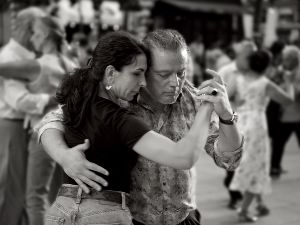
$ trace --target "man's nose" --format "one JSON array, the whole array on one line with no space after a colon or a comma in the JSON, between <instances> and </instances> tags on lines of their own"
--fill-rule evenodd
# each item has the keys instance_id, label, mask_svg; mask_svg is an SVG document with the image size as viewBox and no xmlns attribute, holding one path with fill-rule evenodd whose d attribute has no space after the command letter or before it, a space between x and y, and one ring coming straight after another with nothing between
<instances>
[{"instance_id":1,"label":"man's nose","mask_svg":"<svg viewBox=\"0 0 300 225\"><path fill-rule=\"evenodd\" d=\"M177 75L177 73L173 73L170 77L170 82L171 86L177 87L179 84L179 79Z\"/></svg>"}]
</instances>

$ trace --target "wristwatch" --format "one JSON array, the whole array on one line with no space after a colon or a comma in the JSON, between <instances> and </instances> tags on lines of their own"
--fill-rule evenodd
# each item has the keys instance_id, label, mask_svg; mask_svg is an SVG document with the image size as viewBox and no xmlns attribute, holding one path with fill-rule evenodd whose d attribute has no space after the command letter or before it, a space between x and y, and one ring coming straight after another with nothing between
<instances>
[{"instance_id":1,"label":"wristwatch","mask_svg":"<svg viewBox=\"0 0 300 225\"><path fill-rule=\"evenodd\" d=\"M220 117L219 118L220 123L222 123L228 125L233 125L236 121L237 123L238 117L238 116L236 112L233 112L231 119L227 120L225 120Z\"/></svg>"}]
</instances>

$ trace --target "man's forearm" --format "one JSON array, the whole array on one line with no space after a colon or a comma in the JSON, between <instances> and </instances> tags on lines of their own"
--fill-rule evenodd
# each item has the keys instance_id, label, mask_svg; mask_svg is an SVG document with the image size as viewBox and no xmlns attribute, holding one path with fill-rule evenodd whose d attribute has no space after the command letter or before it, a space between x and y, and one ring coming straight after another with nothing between
<instances>
[{"instance_id":1,"label":"man's forearm","mask_svg":"<svg viewBox=\"0 0 300 225\"><path fill-rule=\"evenodd\" d=\"M45 151L48 153L51 158L59 164L62 165L63 163L64 156L67 154L67 150L69 149L64 139L63 132L57 129L48 129L44 131L40 139Z\"/></svg>"}]
</instances>

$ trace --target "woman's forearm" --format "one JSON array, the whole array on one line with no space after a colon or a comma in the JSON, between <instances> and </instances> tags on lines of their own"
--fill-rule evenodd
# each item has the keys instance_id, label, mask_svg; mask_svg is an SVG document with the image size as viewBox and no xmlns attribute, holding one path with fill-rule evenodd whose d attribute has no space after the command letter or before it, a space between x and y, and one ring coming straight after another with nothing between
<instances>
[{"instance_id":1,"label":"woman's forearm","mask_svg":"<svg viewBox=\"0 0 300 225\"><path fill-rule=\"evenodd\" d=\"M178 169L190 169L195 163L199 157L201 151L205 146L209 131L210 120L212 111L212 106L208 104L207 105L203 105L199 111L196 115L194 122L191 128L183 138L179 141L175 142L166 137L159 134L153 131L147 133L134 145L133 149L139 154L157 163L168 166Z\"/></svg>"},{"instance_id":2,"label":"woman's forearm","mask_svg":"<svg viewBox=\"0 0 300 225\"><path fill-rule=\"evenodd\" d=\"M195 164L199 157L201 150L203 150L205 146L208 137L209 131L210 121L213 108L210 104L204 104L199 110L196 115L194 122L191 128L186 135L186 136L176 143L176 152L178 152L182 154L183 155L179 156L186 160L185 164L186 164L187 169L191 167Z\"/></svg>"}]
</instances>

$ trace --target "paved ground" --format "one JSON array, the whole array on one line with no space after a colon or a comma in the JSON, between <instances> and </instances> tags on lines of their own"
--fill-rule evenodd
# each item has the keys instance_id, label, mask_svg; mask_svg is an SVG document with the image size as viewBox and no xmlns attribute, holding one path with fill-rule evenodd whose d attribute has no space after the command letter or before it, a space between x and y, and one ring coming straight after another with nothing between
<instances>
[{"instance_id":1,"label":"paved ground","mask_svg":"<svg viewBox=\"0 0 300 225\"><path fill-rule=\"evenodd\" d=\"M271 215L262 218L254 224L259 225L300 225L300 150L293 135L288 144L287 144L283 162L283 167L289 172L282 176L279 180L273 181L273 192L265 197L267 203L271 210ZM202 221L203 225L238 225L238 223L236 211L227 209L228 196L222 182L225 174L223 170L216 167L204 152L196 166L198 175L197 194L197 204L202 214ZM252 212L255 212L252 207Z\"/></svg>"}]
</instances>

